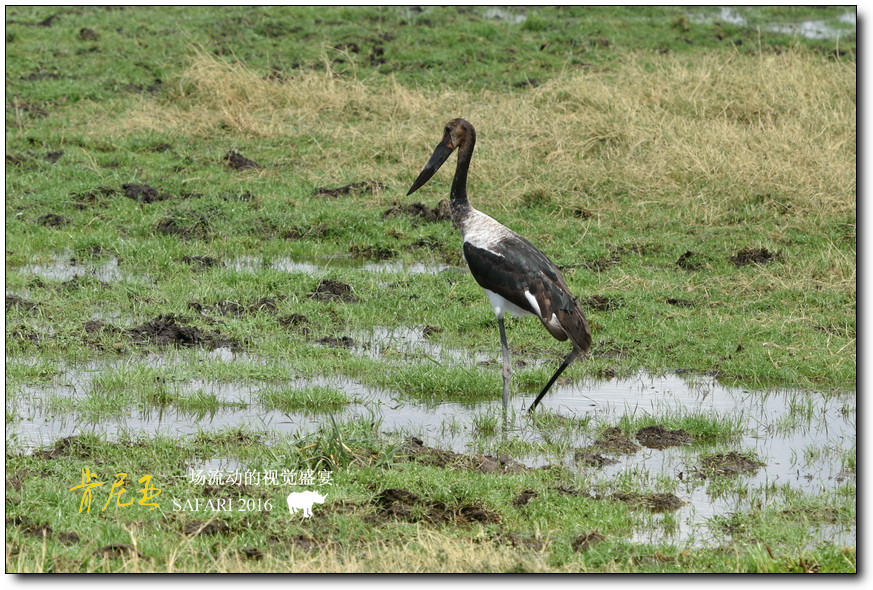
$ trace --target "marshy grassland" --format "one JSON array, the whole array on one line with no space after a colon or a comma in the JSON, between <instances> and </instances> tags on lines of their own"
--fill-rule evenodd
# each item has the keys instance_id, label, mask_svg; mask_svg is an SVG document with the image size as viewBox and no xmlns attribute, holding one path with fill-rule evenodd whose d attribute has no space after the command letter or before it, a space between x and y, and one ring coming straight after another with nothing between
<instances>
[{"instance_id":1,"label":"marshy grassland","mask_svg":"<svg viewBox=\"0 0 873 590\"><path fill-rule=\"evenodd\" d=\"M855 572L856 194L856 36L847 8L749 8L739 12L700 8L188 8L6 7L6 572ZM560 267L591 323L594 343L531 417L522 411L568 351L531 318L507 323L514 361L514 406L506 418L500 414L499 341L493 312L463 263L460 237L446 214L450 167L410 198L404 195L453 117L471 120L479 133L469 181L470 203L533 241ZM284 496L307 486L232 478L234 472L315 475L309 488L329 491L310 518L288 515ZM91 510L80 510L85 469L96 477ZM155 510L138 502L150 485L161 490ZM787 34L812 21L828 35Z\"/></svg>"}]
</instances>

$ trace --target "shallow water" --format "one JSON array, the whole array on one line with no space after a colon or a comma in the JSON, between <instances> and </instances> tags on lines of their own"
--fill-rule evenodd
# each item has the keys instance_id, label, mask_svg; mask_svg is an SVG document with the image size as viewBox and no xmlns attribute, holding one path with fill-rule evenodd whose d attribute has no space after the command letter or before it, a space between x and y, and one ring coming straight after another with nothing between
<instances>
[{"instance_id":1,"label":"shallow water","mask_svg":"<svg viewBox=\"0 0 873 590\"><path fill-rule=\"evenodd\" d=\"M69 255L61 254L47 262L28 265L22 268L20 272L53 280L68 281L76 277L92 277L104 282L110 282L119 281L126 277L121 271L117 257L109 257L104 260L81 260Z\"/></svg>"},{"instance_id":2,"label":"shallow water","mask_svg":"<svg viewBox=\"0 0 873 590\"><path fill-rule=\"evenodd\" d=\"M760 28L766 31L791 35L799 35L805 38L823 40L856 35L857 21L857 16L855 12L846 12L837 19L832 19L852 26L852 28L834 26L827 20L811 19L794 22L786 22L767 24ZM710 22L717 20L739 26L749 26L748 20L742 14L732 7L720 7L718 14L706 15L695 14L689 17L696 22Z\"/></svg>"},{"instance_id":3,"label":"shallow water","mask_svg":"<svg viewBox=\"0 0 873 590\"><path fill-rule=\"evenodd\" d=\"M855 474L842 472L842 453L856 448L856 404L854 392L821 392L787 389L756 391L722 385L711 376L649 375L641 373L632 378L603 381L580 380L555 387L543 401L540 412L555 412L567 418L590 418L596 425L617 425L622 416L657 417L695 413L738 421L745 431L729 448L743 454L753 450L766 465L753 474L739 476L749 490L775 485L812 493L830 490ZM26 449L48 446L63 437L92 433L114 439L121 434L182 436L235 428L303 437L329 423L330 417L323 413L264 410L257 395L271 384L252 382L243 383L194 380L173 385L186 395L200 391L224 404L209 412L180 411L173 408L128 411L93 422L74 411L55 416L43 412L41 402L51 394L82 401L90 394L92 378L112 366L95 362L66 369L61 376L44 385L34 385L7 392L7 439ZM394 392L374 388L347 377L324 377L284 383L284 387L330 386L345 392L354 402L332 413L334 419L376 421L389 439L398 442L408 435L420 438L429 446L466 454L495 454L501 436L534 444L544 441L540 432L526 417L525 410L533 395L516 395L512 401L511 423L503 435L481 436L476 433L477 420L502 413L499 391L491 402L471 403L412 400ZM654 515L632 535L635 540L704 546L713 541L708 519L746 510L749 500L735 494L711 495L706 482L696 477L698 454L692 447L675 447L659 450L643 447L633 455L613 456L619 463L601 468L582 467L573 462L574 450L592 443L591 430L576 428L563 456L513 455L515 459L533 468L555 463L606 484L627 473L647 474L643 481L682 480L676 493L685 503L662 527L666 515ZM369 345L358 350L362 354L380 354L386 345L442 358L454 354L429 343L417 329L373 331ZM855 527L846 529L834 525L815 529L810 538L855 545ZM243 364L257 362L256 358L219 349L205 355L208 359ZM180 360L153 354L145 360L152 367L168 366ZM216 457L191 469L225 469L226 458Z\"/></svg>"},{"instance_id":4,"label":"shallow water","mask_svg":"<svg viewBox=\"0 0 873 590\"><path fill-rule=\"evenodd\" d=\"M296 272L314 275L321 275L334 268L356 269L374 273L393 274L405 273L418 274L436 274L452 267L445 264L432 264L417 262L408 264L400 261L391 260L372 262L353 257L334 257L314 258L306 260L293 259L289 257L280 257L268 261L259 257L243 256L235 258L228 262L228 266L235 270L243 272L253 272L266 268L287 272Z\"/></svg>"}]
</instances>

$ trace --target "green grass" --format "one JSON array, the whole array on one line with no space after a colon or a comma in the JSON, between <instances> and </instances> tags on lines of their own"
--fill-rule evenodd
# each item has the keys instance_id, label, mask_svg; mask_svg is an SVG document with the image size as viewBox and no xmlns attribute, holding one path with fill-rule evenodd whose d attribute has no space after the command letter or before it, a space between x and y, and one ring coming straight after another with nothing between
<instances>
[{"instance_id":1,"label":"green grass","mask_svg":"<svg viewBox=\"0 0 873 590\"><path fill-rule=\"evenodd\" d=\"M445 120L463 115L480 133L468 187L473 205L528 237L556 262L588 315L595 340L588 357L564 373L573 382L674 372L712 375L760 400L769 388L814 389L786 396L789 412L767 432L792 433L809 426L824 400L837 400L856 385L856 74L854 29L838 20L848 7L750 7L739 9L744 26L707 7L538 7L525 9L364 7L99 8L34 6L6 9L6 343L7 516L7 571L377 571L720 572L855 571L855 548L808 542L824 526L848 527L855 517L854 477L819 495L725 478L682 480L632 465L620 476L601 476L597 468L561 464L582 436L595 441L609 425L628 435L655 423L692 433L696 443L680 452L689 471L706 455L741 449L740 438L759 426L751 412L628 411L614 420L542 407L535 417L513 416L508 434L494 409L475 410L471 430L453 414L426 426L446 438L470 436L470 453L541 457L551 468L497 475L420 463L403 451L400 434L382 434L382 407L373 406L367 419L346 422L341 410L366 403L344 383L385 390L387 404L430 408L496 400L501 386L498 334L492 311L464 266L454 225L391 213L428 157ZM173 510L169 498L208 498L212 492L187 480L187 467L212 460L235 461L246 469L333 470L335 480L321 514L290 523L282 508L287 488L258 484L226 493L274 505L269 512L220 514L228 528L194 536L186 525L209 516ZM88 433L88 427L134 415L178 414L197 426L207 416L277 412L305 414L315 427L295 436L235 427L178 437L124 433L111 441ZM720 511L705 531L715 539L685 548L633 536L680 528L679 517L609 500L613 492L690 495L702 485L713 498L736 498L737 512ZM80 514L72 487L86 466L108 482L122 470L135 479L151 472L167 494L159 512L137 506ZM534 395L568 350L531 319L507 322L516 394ZM15 429L35 417L81 424L84 434L34 452ZM215 344L166 346L132 337L135 329L161 316ZM836 456L848 473L857 472L855 453L832 441L791 451L809 464ZM777 33L771 25L822 20L846 33L824 41ZM383 515L376 495L392 487L417 494L408 518ZM430 208L447 196L451 172L443 171L414 197ZM365 263L450 265L443 273L371 272ZM124 184L152 185L160 198L145 203L125 196ZM347 284L351 298L317 296L322 279ZM231 149L260 164L257 170L234 170L223 161ZM767 249L765 262L740 266L731 261L745 249ZM412 340L383 344L375 334L394 329L414 330ZM330 197L316 191L362 182L371 189ZM470 505L501 517L464 521ZM94 551L112 544L136 545L116 556ZM538 493L527 505L514 502L525 489ZM435 505L454 516L436 520Z\"/></svg>"}]
</instances>

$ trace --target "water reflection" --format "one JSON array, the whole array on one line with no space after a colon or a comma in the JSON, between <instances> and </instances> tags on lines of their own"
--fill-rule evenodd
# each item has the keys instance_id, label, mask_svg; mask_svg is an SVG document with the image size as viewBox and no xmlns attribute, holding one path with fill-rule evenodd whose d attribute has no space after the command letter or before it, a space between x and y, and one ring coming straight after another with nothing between
<instances>
[{"instance_id":1,"label":"water reflection","mask_svg":"<svg viewBox=\"0 0 873 590\"><path fill-rule=\"evenodd\" d=\"M719 515L745 512L759 491L778 485L813 494L832 490L855 474L844 472L843 458L856 447L856 400L852 391L822 392L794 389L759 391L725 386L709 376L651 375L642 372L632 378L603 381L581 380L555 387L539 411L557 414L568 423L591 427L567 427L562 451L534 452L538 448L548 448L549 433L528 419L524 410L534 395L517 395L512 402L509 440L512 448L524 449L512 457L532 468L557 463L596 484L609 485L626 474L642 474L641 481L680 481L675 493L687 504L670 515L649 515L634 536L637 541L669 540L680 544L705 544L713 539L709 520ZM52 395L69 398L74 406L90 396L93 378L102 371L99 362L71 368L44 384L30 384L7 396L7 438L28 449L46 446L63 437L92 432L115 440L120 434L185 436L236 429L271 434L287 434L299 438L316 432L332 420L376 422L389 439L398 441L407 436L417 436L428 445L460 453L498 454L502 440L487 424L498 424L502 414L500 398L478 403L444 402L437 399L426 403L346 377L299 379L281 386L290 389L323 386L342 390L353 403L323 412L310 410L280 411L264 405L260 394L276 385L257 381L233 382L199 379L172 384L177 400L200 394L211 401L201 411L184 404L145 409L132 409L96 420L74 410L51 415L41 404ZM729 446L739 452L754 452L766 465L751 475L739 476L747 490L759 490L756 494L714 493L708 481L697 475L700 450L693 447L640 448L636 453L614 457L618 462L598 469L574 462L574 450L592 444L594 433L627 417L663 419L693 414L737 423L736 436ZM374 332L373 346L411 347L419 352L431 346L418 330ZM855 530L835 527L817 532L815 536L854 545ZM218 355L212 361L247 364L258 361L250 356ZM166 367L185 358L156 356L149 362L156 367ZM432 348L433 355L445 354Z\"/></svg>"}]
</instances>

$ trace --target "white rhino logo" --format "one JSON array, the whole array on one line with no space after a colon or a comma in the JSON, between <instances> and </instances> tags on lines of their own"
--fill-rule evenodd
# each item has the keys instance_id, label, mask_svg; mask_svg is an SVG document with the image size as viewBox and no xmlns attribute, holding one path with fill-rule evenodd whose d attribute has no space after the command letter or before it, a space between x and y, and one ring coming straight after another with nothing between
<instances>
[{"instance_id":1,"label":"white rhino logo","mask_svg":"<svg viewBox=\"0 0 873 590\"><path fill-rule=\"evenodd\" d=\"M321 496L318 492L309 491L302 492L292 492L288 495L287 499L289 510L292 515L297 513L298 508L303 510L303 516L307 518L312 516L312 507L314 503L322 504L326 498L326 494Z\"/></svg>"}]
</instances>

